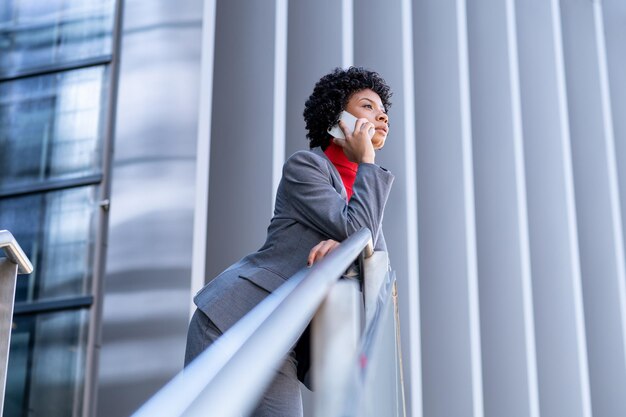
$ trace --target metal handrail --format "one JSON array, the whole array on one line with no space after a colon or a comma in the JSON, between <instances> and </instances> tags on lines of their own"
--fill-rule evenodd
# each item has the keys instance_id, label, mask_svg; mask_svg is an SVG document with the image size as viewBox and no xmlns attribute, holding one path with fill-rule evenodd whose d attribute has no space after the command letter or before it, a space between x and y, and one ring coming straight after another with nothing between
<instances>
[{"instance_id":1,"label":"metal handrail","mask_svg":"<svg viewBox=\"0 0 626 417\"><path fill-rule=\"evenodd\" d=\"M6 230L0 230L0 249L4 250L8 258L14 263L18 265L18 274L30 274L34 269L32 264L12 234L12 233Z\"/></svg>"},{"instance_id":2,"label":"metal handrail","mask_svg":"<svg viewBox=\"0 0 626 417\"><path fill-rule=\"evenodd\" d=\"M236 416L245 415L252 411L273 377L276 369L288 351L297 341L332 287L344 271L348 268L371 241L371 232L365 228L349 237L323 259L310 268L304 268L293 276L246 315L214 343L191 364L138 410L133 417L145 417L157 415L178 416L205 416L208 409L216 416ZM238 398L246 400L225 401L236 391ZM220 404L219 414L215 412L216 404ZM263 361L258 361L261 348Z\"/></svg>"}]
</instances>

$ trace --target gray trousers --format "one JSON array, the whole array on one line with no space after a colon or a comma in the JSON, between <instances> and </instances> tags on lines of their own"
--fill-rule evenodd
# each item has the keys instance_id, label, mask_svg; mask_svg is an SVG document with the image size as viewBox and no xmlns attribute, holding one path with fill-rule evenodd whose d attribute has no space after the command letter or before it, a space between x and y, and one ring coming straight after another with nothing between
<instances>
[{"instance_id":1,"label":"gray trousers","mask_svg":"<svg viewBox=\"0 0 626 417\"><path fill-rule=\"evenodd\" d=\"M297 376L297 363L294 350L292 349L282 364L270 386L265 393L261 401L251 416L255 417L303 417L303 412L300 386ZM189 364L219 337L223 334L204 313L197 309L192 318L189 326L185 356L185 367Z\"/></svg>"}]
</instances>

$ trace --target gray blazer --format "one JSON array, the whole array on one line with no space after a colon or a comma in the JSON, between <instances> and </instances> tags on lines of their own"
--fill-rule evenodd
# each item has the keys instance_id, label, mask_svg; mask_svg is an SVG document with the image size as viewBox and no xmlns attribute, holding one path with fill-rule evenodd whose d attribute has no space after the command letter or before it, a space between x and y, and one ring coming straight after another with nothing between
<instances>
[{"instance_id":1,"label":"gray blazer","mask_svg":"<svg viewBox=\"0 0 626 417\"><path fill-rule=\"evenodd\" d=\"M194 298L196 306L207 315L221 331L225 331L263 299L299 270L305 266L310 249L321 241L330 238L340 241L364 227L372 230L375 250L387 250L381 227L384 210L394 177L390 172L374 164L360 163L353 187L353 197L346 203L346 192L339 173L319 147L312 150L295 152L284 164L282 178L277 191L274 215L269 226L266 241L258 251L244 257L217 276L198 292Z\"/></svg>"}]
</instances>

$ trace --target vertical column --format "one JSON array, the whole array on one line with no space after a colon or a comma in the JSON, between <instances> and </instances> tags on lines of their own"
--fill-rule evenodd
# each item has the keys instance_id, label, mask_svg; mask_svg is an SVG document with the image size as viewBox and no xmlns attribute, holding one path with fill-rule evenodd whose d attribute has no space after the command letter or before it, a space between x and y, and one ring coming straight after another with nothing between
<instances>
[{"instance_id":1,"label":"vertical column","mask_svg":"<svg viewBox=\"0 0 626 417\"><path fill-rule=\"evenodd\" d=\"M606 64L603 21L600 1L564 0L561 4L563 31L564 58L565 62L577 213L583 291L591 389L591 402L594 415L610 417L626 415L626 398L623 394L623 389L626 385L625 321L626 295L622 228L617 181L616 159Z\"/></svg>"},{"instance_id":2,"label":"vertical column","mask_svg":"<svg viewBox=\"0 0 626 417\"><path fill-rule=\"evenodd\" d=\"M354 0L341 0L342 8L341 16L342 18L341 26L342 32L342 67L346 68L354 64ZM359 3L359 9L361 6Z\"/></svg>"},{"instance_id":3,"label":"vertical column","mask_svg":"<svg viewBox=\"0 0 626 417\"><path fill-rule=\"evenodd\" d=\"M423 395L424 415L430 417L469 416L478 417L483 415L483 405L477 284L473 180L465 2L461 1L449 2L421 2L413 4L415 71L415 105L417 186L419 246L420 305L421 311Z\"/></svg>"},{"instance_id":4,"label":"vertical column","mask_svg":"<svg viewBox=\"0 0 626 417\"><path fill-rule=\"evenodd\" d=\"M354 10L354 51L355 65L366 67L380 73L391 87L393 105L389 113L391 129L384 148L377 155L377 163L394 172L396 179L385 211L384 230L392 267L397 271L401 313L400 322L402 329L402 350L404 358L408 414L418 416L422 414L421 397L421 377L419 331L418 253L417 248L417 208L415 180L415 126L413 68L413 50L411 5L409 1L385 3L373 0L356 2Z\"/></svg>"},{"instance_id":5,"label":"vertical column","mask_svg":"<svg viewBox=\"0 0 626 417\"><path fill-rule=\"evenodd\" d=\"M201 60L198 109L198 124L196 158L196 180L194 214L193 239L192 269L190 299L190 315L195 311L195 306L191 300L194 294L201 289L205 282L206 276L206 253L209 236L207 227L208 221L210 158L212 101L213 95L213 81L215 42L215 26L216 0L203 0L203 7L201 50Z\"/></svg>"},{"instance_id":6,"label":"vertical column","mask_svg":"<svg viewBox=\"0 0 626 417\"><path fill-rule=\"evenodd\" d=\"M217 2L211 133L211 149L209 183L208 226L208 239L206 255L208 281L237 259L261 246L272 211L273 167L275 91L276 18L277 14L277 3L257 2L252 3L242 0Z\"/></svg>"},{"instance_id":7,"label":"vertical column","mask_svg":"<svg viewBox=\"0 0 626 417\"><path fill-rule=\"evenodd\" d=\"M564 73L560 14L558 0L533 0L516 3L521 99L524 140L532 280L534 307L540 410L542 417L572 416L591 417L591 412L583 304L582 300L580 266L569 135L567 102Z\"/></svg>"},{"instance_id":8,"label":"vertical column","mask_svg":"<svg viewBox=\"0 0 626 417\"><path fill-rule=\"evenodd\" d=\"M523 155L514 5L510 0L499 1L469 0L468 5L468 26L474 168L478 262L485 416L539 416L538 406L532 300Z\"/></svg>"},{"instance_id":9,"label":"vertical column","mask_svg":"<svg viewBox=\"0 0 626 417\"><path fill-rule=\"evenodd\" d=\"M289 156L298 150L309 148L303 116L304 104L306 100L312 92L315 84L321 77L336 67L342 66L343 47L342 14L342 3L334 0L321 0L316 2L305 1L291 2L288 9L287 78L286 117L286 135L285 156Z\"/></svg>"},{"instance_id":10,"label":"vertical column","mask_svg":"<svg viewBox=\"0 0 626 417\"><path fill-rule=\"evenodd\" d=\"M274 65L274 83L273 109L272 180L272 213L274 208L276 193L282 174L282 167L285 160L286 134L286 99L287 77L287 66L288 0L276 0L275 6Z\"/></svg>"},{"instance_id":11,"label":"vertical column","mask_svg":"<svg viewBox=\"0 0 626 417\"><path fill-rule=\"evenodd\" d=\"M103 179L99 190L100 208L97 214L96 232L94 250L94 271L92 289L94 300L89 316L89 324L87 332L87 346L85 354L84 387L82 402L82 414L89 416L96 414L98 397L99 360L102 344L103 327L102 323L103 311L104 287L109 229L109 208L111 193L111 179L116 122L116 109L117 103L121 53L123 4L123 0L115 0L114 5L115 11L114 16L112 38L112 60L109 67L110 75L106 97L107 106L102 151Z\"/></svg>"},{"instance_id":12,"label":"vertical column","mask_svg":"<svg viewBox=\"0 0 626 417\"><path fill-rule=\"evenodd\" d=\"M198 111L202 25L202 2L197 0L175 2L147 0L122 1L123 24L117 102L114 150L111 173L110 211L104 283L102 326L102 346L99 357L96 415L128 416L180 370L183 363L189 307L192 242L198 122Z\"/></svg>"},{"instance_id":13,"label":"vertical column","mask_svg":"<svg viewBox=\"0 0 626 417\"><path fill-rule=\"evenodd\" d=\"M608 75L610 87L610 95L612 112L614 116L612 121L613 125L619 182L619 191L621 202L621 209L622 219L626 218L626 117L620 117L626 114L626 67L626 50L623 43L626 38L626 2L618 0L603 0L602 4ZM622 235L626 237L626 224L622 221Z\"/></svg>"}]
</instances>

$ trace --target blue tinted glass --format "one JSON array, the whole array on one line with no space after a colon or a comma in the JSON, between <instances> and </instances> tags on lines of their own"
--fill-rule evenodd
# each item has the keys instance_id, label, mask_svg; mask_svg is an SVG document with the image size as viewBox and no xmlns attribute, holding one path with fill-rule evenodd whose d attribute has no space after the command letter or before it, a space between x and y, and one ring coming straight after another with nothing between
<instances>
[{"instance_id":1,"label":"blue tinted glass","mask_svg":"<svg viewBox=\"0 0 626 417\"><path fill-rule=\"evenodd\" d=\"M34 315L16 316L13 321L4 410L4 416L19 417L63 417L80 415L84 374L83 376L87 326L87 311L80 310Z\"/></svg>"},{"instance_id":2,"label":"blue tinted glass","mask_svg":"<svg viewBox=\"0 0 626 417\"><path fill-rule=\"evenodd\" d=\"M0 190L18 186L44 182L53 179L78 177L100 172L103 123L103 112L105 108L107 69L103 66L21 79L0 83Z\"/></svg>"},{"instance_id":3,"label":"blue tinted glass","mask_svg":"<svg viewBox=\"0 0 626 417\"><path fill-rule=\"evenodd\" d=\"M111 53L111 44L113 25L114 0L1 0L0 5L0 75L14 73L18 71L74 61Z\"/></svg>"},{"instance_id":4,"label":"blue tinted glass","mask_svg":"<svg viewBox=\"0 0 626 417\"><path fill-rule=\"evenodd\" d=\"M0 199L0 229L10 230L33 264L35 271L29 275L20 275L17 281L16 302L86 295L91 293L91 272L92 268L91 249L94 237L94 215L97 207L95 200L96 187L81 187L77 188L12 198Z\"/></svg>"}]
</instances>

